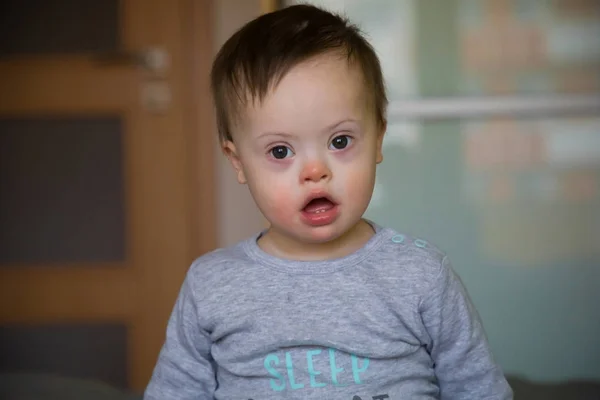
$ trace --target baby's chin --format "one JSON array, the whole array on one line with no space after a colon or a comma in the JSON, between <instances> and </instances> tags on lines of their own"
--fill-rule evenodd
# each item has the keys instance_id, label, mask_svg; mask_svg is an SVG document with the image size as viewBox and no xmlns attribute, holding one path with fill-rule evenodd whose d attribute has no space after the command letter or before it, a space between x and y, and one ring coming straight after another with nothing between
<instances>
[{"instance_id":1,"label":"baby's chin","mask_svg":"<svg viewBox=\"0 0 600 400\"><path fill-rule=\"evenodd\" d=\"M296 236L298 241L303 242L308 245L340 245L343 240L352 230L355 224L351 224L350 226L346 226L340 223L332 223L334 224L316 227L308 227L302 230L304 232L297 232Z\"/></svg>"},{"instance_id":2,"label":"baby's chin","mask_svg":"<svg viewBox=\"0 0 600 400\"><path fill-rule=\"evenodd\" d=\"M343 236L345 231L335 227L334 224L316 227L312 227L299 223L298 226L281 225L270 223L270 233L281 237L285 237L285 241L295 243L298 247L314 245L323 245L334 242Z\"/></svg>"}]
</instances>

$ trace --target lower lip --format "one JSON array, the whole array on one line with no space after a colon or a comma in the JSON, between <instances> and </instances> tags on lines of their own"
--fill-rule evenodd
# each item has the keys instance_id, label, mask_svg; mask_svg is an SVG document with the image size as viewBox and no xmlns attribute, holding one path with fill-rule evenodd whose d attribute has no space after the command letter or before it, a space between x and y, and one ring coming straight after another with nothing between
<instances>
[{"instance_id":1,"label":"lower lip","mask_svg":"<svg viewBox=\"0 0 600 400\"><path fill-rule=\"evenodd\" d=\"M321 226L330 224L335 221L339 213L339 209L338 205L336 205L328 210L323 212L315 213L311 213L302 211L302 217L305 223L312 226Z\"/></svg>"}]
</instances>

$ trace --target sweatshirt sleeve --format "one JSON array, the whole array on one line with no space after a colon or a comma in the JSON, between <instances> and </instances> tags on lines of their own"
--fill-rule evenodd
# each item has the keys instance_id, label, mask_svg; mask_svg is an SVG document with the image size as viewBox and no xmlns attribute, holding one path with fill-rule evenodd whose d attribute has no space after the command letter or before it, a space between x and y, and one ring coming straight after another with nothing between
<instances>
[{"instance_id":1,"label":"sweatshirt sleeve","mask_svg":"<svg viewBox=\"0 0 600 400\"><path fill-rule=\"evenodd\" d=\"M439 273L421 303L421 316L430 339L428 348L434 363L434 368L439 384L442 400L474 399L489 400L513 400L513 394L500 367L495 363L488 344L485 332L478 314L472 303L464 286L453 270L446 256L442 261Z\"/></svg>"},{"instance_id":2,"label":"sweatshirt sleeve","mask_svg":"<svg viewBox=\"0 0 600 400\"><path fill-rule=\"evenodd\" d=\"M167 326L166 340L160 352L153 374L144 394L144 400L212 400L216 386L216 378L210 353L211 341L208 333L199 326L196 304L193 297L192 283L189 274L183 284Z\"/></svg>"}]
</instances>

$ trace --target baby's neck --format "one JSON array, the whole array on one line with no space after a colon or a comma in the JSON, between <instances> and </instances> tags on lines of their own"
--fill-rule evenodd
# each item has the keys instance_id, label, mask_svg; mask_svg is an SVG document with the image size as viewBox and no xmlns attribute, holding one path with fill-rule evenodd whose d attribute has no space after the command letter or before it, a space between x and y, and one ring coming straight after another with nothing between
<instances>
[{"instance_id":1,"label":"baby's neck","mask_svg":"<svg viewBox=\"0 0 600 400\"><path fill-rule=\"evenodd\" d=\"M258 245L266 252L277 257L294 260L303 261L317 261L340 258L349 255L364 246L375 233L373 228L369 223L364 220L360 220L357 224L343 235L332 241L324 243L300 243L270 228L258 241Z\"/></svg>"}]
</instances>

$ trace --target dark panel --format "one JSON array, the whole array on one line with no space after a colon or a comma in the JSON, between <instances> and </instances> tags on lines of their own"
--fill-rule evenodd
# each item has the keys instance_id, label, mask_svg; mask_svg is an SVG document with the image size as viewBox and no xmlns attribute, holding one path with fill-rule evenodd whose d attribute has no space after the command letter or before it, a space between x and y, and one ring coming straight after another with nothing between
<instances>
[{"instance_id":1,"label":"dark panel","mask_svg":"<svg viewBox=\"0 0 600 400\"><path fill-rule=\"evenodd\" d=\"M0 0L0 57L9 55L22 54L65 54L116 51L119 39L118 0Z\"/></svg>"},{"instance_id":2,"label":"dark panel","mask_svg":"<svg viewBox=\"0 0 600 400\"><path fill-rule=\"evenodd\" d=\"M6 326L0 327L0 373L34 373L55 374L60 376L100 380L115 387L126 388L128 384L127 373L127 328L120 324L99 324L89 325L40 325Z\"/></svg>"},{"instance_id":3,"label":"dark panel","mask_svg":"<svg viewBox=\"0 0 600 400\"><path fill-rule=\"evenodd\" d=\"M0 263L115 261L124 260L125 249L124 236L124 210L122 124L118 118L95 118L51 119L34 118L30 119L0 119Z\"/></svg>"}]
</instances>

